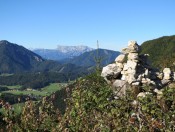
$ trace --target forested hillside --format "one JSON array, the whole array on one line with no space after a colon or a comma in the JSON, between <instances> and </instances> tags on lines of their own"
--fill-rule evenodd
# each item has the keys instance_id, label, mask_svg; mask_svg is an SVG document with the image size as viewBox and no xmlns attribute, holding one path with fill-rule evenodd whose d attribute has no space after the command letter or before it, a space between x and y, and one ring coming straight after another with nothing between
<instances>
[{"instance_id":1,"label":"forested hillside","mask_svg":"<svg viewBox=\"0 0 175 132\"><path fill-rule=\"evenodd\" d=\"M1 40L3 41L0 41L0 72L3 73L15 73L19 72L30 71L38 64L43 62L44 60L43 58L38 55L30 51L23 47L16 44L11 43L5 40Z\"/></svg>"},{"instance_id":2,"label":"forested hillside","mask_svg":"<svg viewBox=\"0 0 175 132\"><path fill-rule=\"evenodd\" d=\"M147 41L145 42L141 45L142 51L141 53L149 54L150 55L149 59L151 60L153 66L158 68L162 69L166 67L170 67L173 70L175 70L175 35L171 36L166 36L162 37L152 40Z\"/></svg>"},{"instance_id":3,"label":"forested hillside","mask_svg":"<svg viewBox=\"0 0 175 132\"><path fill-rule=\"evenodd\" d=\"M96 65L98 62L98 60L100 64L98 65L103 66L104 66L114 61L116 57L121 53L117 51L115 51L104 49L97 49L92 51L86 52L84 53L79 56L75 57L71 59L64 60L61 62L66 63L71 63L79 66L88 67L96 66Z\"/></svg>"}]
</instances>

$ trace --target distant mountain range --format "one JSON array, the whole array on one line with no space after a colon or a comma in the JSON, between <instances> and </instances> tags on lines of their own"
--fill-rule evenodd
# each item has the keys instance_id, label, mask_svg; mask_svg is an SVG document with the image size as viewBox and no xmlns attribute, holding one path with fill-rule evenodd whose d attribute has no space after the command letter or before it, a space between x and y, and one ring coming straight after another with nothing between
<instances>
[{"instance_id":1,"label":"distant mountain range","mask_svg":"<svg viewBox=\"0 0 175 132\"><path fill-rule=\"evenodd\" d=\"M92 67L96 65L95 58L97 58L97 54L95 53L98 53L99 57L103 59L102 62L103 65L107 64L111 62L115 59L119 53L119 52L100 49L98 51L87 48L86 48L79 47L77 51L81 51L82 54L78 57L78 56L72 59L68 58L63 61L57 62L59 61L48 60L44 59L39 55L23 47L16 44L11 43L5 40L1 40L3 41L0 41L0 73L11 73L32 72L42 72L46 71L62 73L71 78L74 79L77 77L88 74L88 73L93 69L88 67ZM67 50L63 48L61 49L63 53L68 53L68 51L75 51L75 47L71 49L69 46L68 50ZM89 52L85 52L85 49L88 51L90 51ZM76 55L80 54L80 52L76 52L79 53L77 54ZM93 50L91 51L88 50Z\"/></svg>"},{"instance_id":2,"label":"distant mountain range","mask_svg":"<svg viewBox=\"0 0 175 132\"><path fill-rule=\"evenodd\" d=\"M40 56L25 48L16 44L11 43L5 40L1 40L3 41L0 41L0 73L12 73L31 72L39 72L50 71L62 73L66 75L71 75L75 77L75 78L83 74L87 74L89 72L83 67L77 66L73 64L62 64L58 62L44 59Z\"/></svg>"},{"instance_id":3,"label":"distant mountain range","mask_svg":"<svg viewBox=\"0 0 175 132\"><path fill-rule=\"evenodd\" d=\"M56 61L44 59L39 55L23 47L16 44L11 43L5 40L1 40L3 41L0 41L0 73L9 73L32 72L37 72L52 71L62 73L68 76L69 75L73 75L74 77L83 75L89 73L89 70L93 70L94 65L95 67L99 60L101 67L106 65L110 63L115 60L115 59L120 53L120 52L103 49L97 49L95 50L86 46L78 46L80 47L74 46L70 47L64 46L58 46L58 50L57 48L55 52L57 52L55 59L56 58L61 58L58 54L58 52L66 55L61 59L58 61ZM142 50L141 53L145 53L150 55L149 59L152 61L152 65L155 67L163 69L165 67L169 67L173 70L175 71L175 35L171 36L166 36L144 42L141 46Z\"/></svg>"},{"instance_id":4,"label":"distant mountain range","mask_svg":"<svg viewBox=\"0 0 175 132\"><path fill-rule=\"evenodd\" d=\"M58 60L56 61L61 60L71 58L78 56L86 52L91 51L94 49L87 46L60 46L60 45L56 48L58 49L31 49L33 52L41 56L46 59L51 60Z\"/></svg>"}]
</instances>

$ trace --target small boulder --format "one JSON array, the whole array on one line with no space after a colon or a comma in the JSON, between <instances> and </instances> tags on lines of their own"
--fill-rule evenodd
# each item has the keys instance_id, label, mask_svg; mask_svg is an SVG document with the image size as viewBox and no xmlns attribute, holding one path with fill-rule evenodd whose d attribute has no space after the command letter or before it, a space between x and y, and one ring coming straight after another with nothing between
<instances>
[{"instance_id":1,"label":"small boulder","mask_svg":"<svg viewBox=\"0 0 175 132\"><path fill-rule=\"evenodd\" d=\"M138 53L129 53L128 56L128 60L138 60Z\"/></svg>"},{"instance_id":2,"label":"small boulder","mask_svg":"<svg viewBox=\"0 0 175 132\"><path fill-rule=\"evenodd\" d=\"M120 54L115 60L115 62L122 63L123 63L125 59L125 55L124 54Z\"/></svg>"},{"instance_id":3,"label":"small boulder","mask_svg":"<svg viewBox=\"0 0 175 132\"><path fill-rule=\"evenodd\" d=\"M140 50L140 48L136 41L129 41L128 44L128 49L130 53L138 53Z\"/></svg>"}]
</instances>

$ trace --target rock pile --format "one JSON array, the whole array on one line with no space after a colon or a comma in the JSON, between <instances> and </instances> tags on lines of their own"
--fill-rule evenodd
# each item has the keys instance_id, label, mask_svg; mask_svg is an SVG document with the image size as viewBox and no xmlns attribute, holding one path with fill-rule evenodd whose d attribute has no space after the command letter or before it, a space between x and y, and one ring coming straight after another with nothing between
<instances>
[{"instance_id":1,"label":"rock pile","mask_svg":"<svg viewBox=\"0 0 175 132\"><path fill-rule=\"evenodd\" d=\"M114 87L118 89L120 88L120 90L119 94L125 94L126 89L130 86L138 86L138 87L146 85L147 86L151 86L156 89L157 88L159 89L168 84L169 82L174 81L175 77L175 73L174 73L169 69L171 68L166 68L162 71L164 72L159 72L158 70L153 68L150 66L150 62L148 60L148 54L144 54L140 55L139 53L141 49L140 48L136 41L129 41L128 44L127 48L122 49L122 54L121 54L115 59L115 63L107 65L105 68L104 66L102 71L101 76L105 78L106 81Z\"/></svg>"}]
</instances>

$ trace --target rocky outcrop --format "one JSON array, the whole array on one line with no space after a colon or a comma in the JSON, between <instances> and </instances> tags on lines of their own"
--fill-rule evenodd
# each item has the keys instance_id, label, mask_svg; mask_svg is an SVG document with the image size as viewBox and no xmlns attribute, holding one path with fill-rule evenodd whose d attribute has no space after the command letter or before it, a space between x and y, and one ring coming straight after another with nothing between
<instances>
[{"instance_id":1,"label":"rocky outcrop","mask_svg":"<svg viewBox=\"0 0 175 132\"><path fill-rule=\"evenodd\" d=\"M105 66L102 71L101 76L104 77L107 82L113 86L117 95L124 95L127 88L134 87L151 86L155 89L159 89L165 86L169 83L175 80L175 73L174 73L169 69L171 68L165 68L162 73L156 69L152 68L148 59L149 54L139 54L140 50L141 50L139 45L138 45L136 41L129 41L128 44L127 48L122 49L122 54L121 54L115 59L115 63Z\"/></svg>"}]
</instances>

